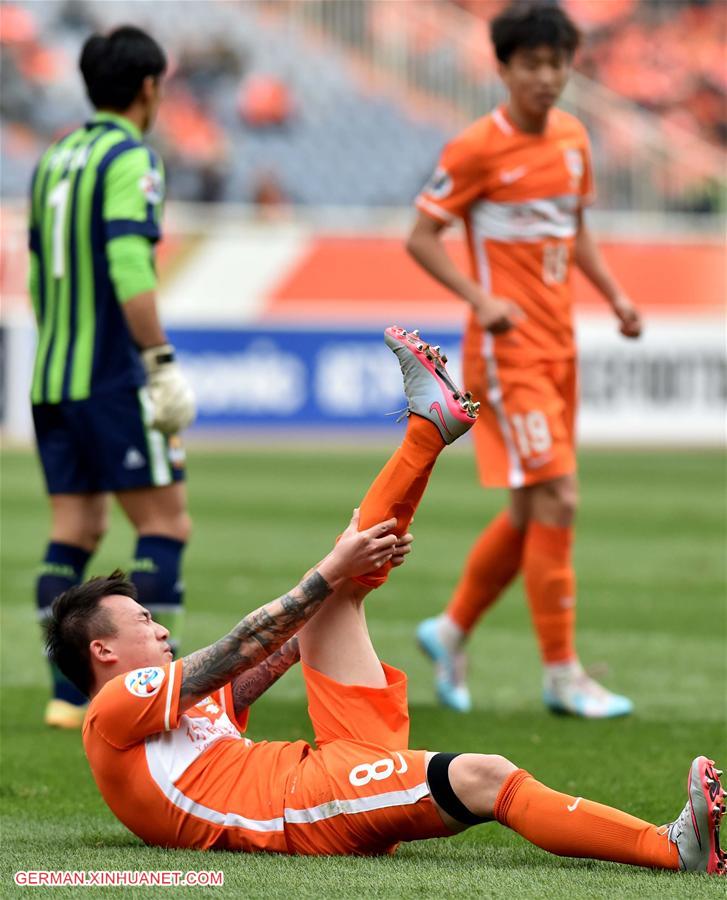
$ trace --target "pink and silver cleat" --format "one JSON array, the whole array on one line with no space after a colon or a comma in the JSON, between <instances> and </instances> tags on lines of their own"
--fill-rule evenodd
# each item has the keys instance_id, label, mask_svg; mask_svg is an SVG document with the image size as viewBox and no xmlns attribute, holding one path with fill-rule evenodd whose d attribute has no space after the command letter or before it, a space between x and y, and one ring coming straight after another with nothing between
<instances>
[{"instance_id":1,"label":"pink and silver cleat","mask_svg":"<svg viewBox=\"0 0 727 900\"><path fill-rule=\"evenodd\" d=\"M692 762L687 783L688 797L687 803L677 819L667 826L669 840L676 844L681 869L687 871L697 871L724 876L727 871L727 856L720 846L719 828L722 818L725 813L725 792L718 777L723 773L715 767L714 762L701 755Z\"/></svg>"},{"instance_id":2,"label":"pink and silver cleat","mask_svg":"<svg viewBox=\"0 0 727 900\"><path fill-rule=\"evenodd\" d=\"M399 359L404 381L404 391L408 401L406 413L418 415L432 422L438 429L446 445L451 443L471 428L477 418L480 404L473 401L470 393L461 391L451 379L445 367L446 359L438 346L431 346L422 339L417 330L410 332L397 326L391 326L384 331L385 342Z\"/></svg>"}]
</instances>

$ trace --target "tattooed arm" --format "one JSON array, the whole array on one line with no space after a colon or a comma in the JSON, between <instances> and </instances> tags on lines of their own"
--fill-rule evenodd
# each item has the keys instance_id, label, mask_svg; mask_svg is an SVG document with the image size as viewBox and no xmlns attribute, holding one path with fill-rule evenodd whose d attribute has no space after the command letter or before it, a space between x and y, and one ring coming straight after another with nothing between
<instances>
[{"instance_id":1,"label":"tattooed arm","mask_svg":"<svg viewBox=\"0 0 727 900\"><path fill-rule=\"evenodd\" d=\"M253 669L277 651L317 610L333 589L317 570L303 579L299 585L284 595L249 614L227 635L213 644L182 659L183 671L179 708L186 709L243 673Z\"/></svg>"},{"instance_id":2,"label":"tattooed arm","mask_svg":"<svg viewBox=\"0 0 727 900\"><path fill-rule=\"evenodd\" d=\"M300 655L297 637L292 637L281 648L253 668L236 677L232 683L232 690L235 714L239 717L249 707L291 667L300 660Z\"/></svg>"},{"instance_id":3,"label":"tattooed arm","mask_svg":"<svg viewBox=\"0 0 727 900\"><path fill-rule=\"evenodd\" d=\"M353 518L331 553L292 590L246 616L230 633L213 644L182 659L182 678L179 709L186 709L243 673L252 669L272 655L310 619L334 590L348 579L376 569L393 557L398 538L391 531L396 525L396 519L391 519L358 532L358 510L354 510Z\"/></svg>"}]
</instances>

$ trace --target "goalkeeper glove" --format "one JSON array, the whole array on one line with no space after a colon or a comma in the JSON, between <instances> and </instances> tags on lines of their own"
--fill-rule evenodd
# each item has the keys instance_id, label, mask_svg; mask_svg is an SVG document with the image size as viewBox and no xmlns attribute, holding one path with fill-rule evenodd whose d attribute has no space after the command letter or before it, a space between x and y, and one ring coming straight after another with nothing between
<instances>
[{"instance_id":1,"label":"goalkeeper glove","mask_svg":"<svg viewBox=\"0 0 727 900\"><path fill-rule=\"evenodd\" d=\"M191 387L175 360L174 349L171 345L165 344L142 350L141 356L147 375L147 386L153 409L153 419L151 425L166 434L174 434L189 426L194 419L196 411L195 398Z\"/></svg>"}]
</instances>

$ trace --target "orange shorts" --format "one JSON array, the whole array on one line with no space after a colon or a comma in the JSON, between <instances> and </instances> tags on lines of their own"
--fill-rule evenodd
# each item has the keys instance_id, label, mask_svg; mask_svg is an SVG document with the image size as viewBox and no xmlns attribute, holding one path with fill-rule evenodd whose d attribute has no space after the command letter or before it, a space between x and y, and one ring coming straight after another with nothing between
<instances>
[{"instance_id":1,"label":"orange shorts","mask_svg":"<svg viewBox=\"0 0 727 900\"><path fill-rule=\"evenodd\" d=\"M291 853L311 855L369 855L395 852L398 842L450 835L431 798L426 779L427 752L408 749L409 723L405 673L383 664L388 687L378 689L340 684L303 664L311 720L314 728L317 747L301 760L290 775L285 796L285 837Z\"/></svg>"},{"instance_id":2,"label":"orange shorts","mask_svg":"<svg viewBox=\"0 0 727 900\"><path fill-rule=\"evenodd\" d=\"M464 384L482 404L479 418L472 431L480 480L485 487L520 488L574 473L576 469L575 442L575 418L577 402L577 365L574 359L559 361L536 361L526 365L506 366L499 364L493 354L488 353L488 336L484 336L484 354L466 348L463 363Z\"/></svg>"}]
</instances>

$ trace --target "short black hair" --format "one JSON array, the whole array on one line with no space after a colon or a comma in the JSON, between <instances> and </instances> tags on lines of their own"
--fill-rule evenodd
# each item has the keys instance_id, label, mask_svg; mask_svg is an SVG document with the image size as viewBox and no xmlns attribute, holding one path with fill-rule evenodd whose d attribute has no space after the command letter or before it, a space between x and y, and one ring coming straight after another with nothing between
<instances>
[{"instance_id":1,"label":"short black hair","mask_svg":"<svg viewBox=\"0 0 727 900\"><path fill-rule=\"evenodd\" d=\"M573 56L580 42L580 34L576 26L561 8L555 2L525 2L517 0L491 21L490 29L491 37L498 61L506 64L517 50L523 48L530 49L544 45L563 52L568 58Z\"/></svg>"},{"instance_id":2,"label":"short black hair","mask_svg":"<svg viewBox=\"0 0 727 900\"><path fill-rule=\"evenodd\" d=\"M95 34L88 38L82 48L79 64L86 86L89 98L94 107L125 111L135 100L145 78L150 76L157 78L166 70L167 64L165 53L153 38L140 29L132 26L121 26L107 35Z\"/></svg>"},{"instance_id":3,"label":"short black hair","mask_svg":"<svg viewBox=\"0 0 727 900\"><path fill-rule=\"evenodd\" d=\"M46 624L46 652L49 659L85 696L89 696L93 685L93 675L90 652L90 642L100 637L108 637L116 635L116 629L107 610L99 607L100 601L106 596L121 595L137 600L137 589L121 570L116 569L107 577L96 577L72 587L56 597L51 608L51 615Z\"/></svg>"}]
</instances>

